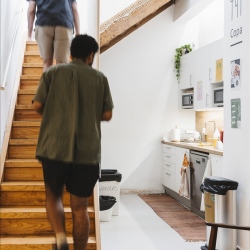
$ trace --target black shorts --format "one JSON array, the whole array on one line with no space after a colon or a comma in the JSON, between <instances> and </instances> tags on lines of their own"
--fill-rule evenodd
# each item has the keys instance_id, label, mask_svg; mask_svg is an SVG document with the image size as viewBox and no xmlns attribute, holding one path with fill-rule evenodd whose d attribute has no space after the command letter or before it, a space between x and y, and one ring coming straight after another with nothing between
<instances>
[{"instance_id":1,"label":"black shorts","mask_svg":"<svg viewBox=\"0 0 250 250\"><path fill-rule=\"evenodd\" d=\"M89 197L92 195L94 187L96 183L99 178L99 164L74 164L45 159L41 159L43 168L44 179L45 185L51 189L52 193L56 196L62 195L63 190L65 184L66 186L66 190L70 193L82 197Z\"/></svg>"}]
</instances>

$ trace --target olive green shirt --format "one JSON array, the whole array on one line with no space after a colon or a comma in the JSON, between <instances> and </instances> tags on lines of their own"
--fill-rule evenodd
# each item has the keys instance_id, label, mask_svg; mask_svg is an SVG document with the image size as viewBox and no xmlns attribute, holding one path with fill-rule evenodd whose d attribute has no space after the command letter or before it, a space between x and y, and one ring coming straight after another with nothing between
<instances>
[{"instance_id":1,"label":"olive green shirt","mask_svg":"<svg viewBox=\"0 0 250 250\"><path fill-rule=\"evenodd\" d=\"M36 154L36 158L44 158L72 163L91 164L99 163L101 158L101 130L100 126L102 114L113 109L113 104L108 82L107 78L100 72L88 66L83 62L79 60L75 60L70 63L52 67L43 74L40 81L37 92L33 100L43 104L44 108Z\"/></svg>"}]
</instances>

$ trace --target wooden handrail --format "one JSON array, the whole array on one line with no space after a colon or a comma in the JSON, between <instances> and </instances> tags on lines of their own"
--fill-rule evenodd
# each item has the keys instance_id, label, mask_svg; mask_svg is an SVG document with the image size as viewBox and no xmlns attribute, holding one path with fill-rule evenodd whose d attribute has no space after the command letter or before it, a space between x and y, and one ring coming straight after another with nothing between
<instances>
[{"instance_id":1,"label":"wooden handrail","mask_svg":"<svg viewBox=\"0 0 250 250\"><path fill-rule=\"evenodd\" d=\"M23 8L24 0L21 0L20 8L18 14L18 18L14 33L14 34L11 44L11 48L7 63L6 70L4 76L3 81L1 85L1 90L4 90L6 88L7 82L7 77L12 56L13 55L14 47L19 26L20 21L21 17L21 15Z\"/></svg>"},{"instance_id":2,"label":"wooden handrail","mask_svg":"<svg viewBox=\"0 0 250 250\"><path fill-rule=\"evenodd\" d=\"M232 229L237 230L241 230L250 231L250 227L242 226L233 225L217 223L210 223L206 222L207 227L208 226L211 226L211 230L209 242L208 250L215 250L216 246L217 236L218 232L218 228Z\"/></svg>"}]
</instances>

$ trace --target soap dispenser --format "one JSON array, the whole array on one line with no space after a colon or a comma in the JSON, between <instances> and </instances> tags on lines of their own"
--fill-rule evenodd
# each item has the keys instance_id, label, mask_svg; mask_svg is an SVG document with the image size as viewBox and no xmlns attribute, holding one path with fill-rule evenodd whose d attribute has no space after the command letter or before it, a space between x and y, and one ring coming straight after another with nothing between
<instances>
[{"instance_id":1,"label":"soap dispenser","mask_svg":"<svg viewBox=\"0 0 250 250\"><path fill-rule=\"evenodd\" d=\"M216 129L213 136L213 140L214 144L213 143L214 148L216 148L216 144L220 137L220 134L218 128L216 128Z\"/></svg>"}]
</instances>

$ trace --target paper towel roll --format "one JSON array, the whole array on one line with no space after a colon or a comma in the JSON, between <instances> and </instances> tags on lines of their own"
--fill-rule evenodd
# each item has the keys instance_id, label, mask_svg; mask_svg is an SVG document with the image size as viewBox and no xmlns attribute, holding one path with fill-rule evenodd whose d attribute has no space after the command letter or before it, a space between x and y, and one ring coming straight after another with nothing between
<instances>
[{"instance_id":1,"label":"paper towel roll","mask_svg":"<svg viewBox=\"0 0 250 250\"><path fill-rule=\"evenodd\" d=\"M171 129L171 141L174 142L180 142L180 129Z\"/></svg>"}]
</instances>

